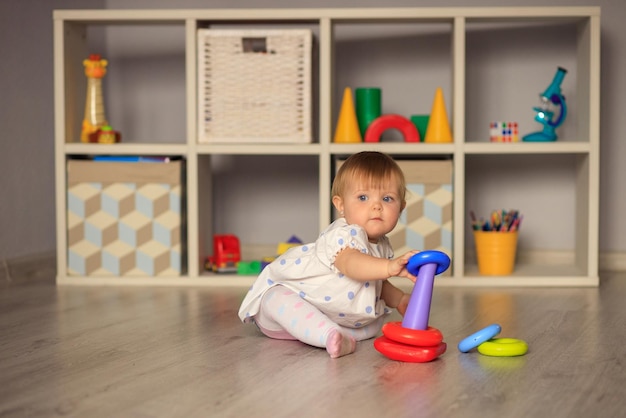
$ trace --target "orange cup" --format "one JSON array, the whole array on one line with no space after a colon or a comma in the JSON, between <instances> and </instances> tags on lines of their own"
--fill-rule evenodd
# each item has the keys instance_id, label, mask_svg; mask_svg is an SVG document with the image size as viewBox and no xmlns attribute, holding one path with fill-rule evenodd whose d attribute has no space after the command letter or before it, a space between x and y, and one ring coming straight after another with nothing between
<instances>
[{"instance_id":1,"label":"orange cup","mask_svg":"<svg viewBox=\"0 0 626 418\"><path fill-rule=\"evenodd\" d=\"M474 231L474 237L479 273L482 275L508 275L513 272L515 261L518 235L517 231L510 232L486 231Z\"/></svg>"}]
</instances>

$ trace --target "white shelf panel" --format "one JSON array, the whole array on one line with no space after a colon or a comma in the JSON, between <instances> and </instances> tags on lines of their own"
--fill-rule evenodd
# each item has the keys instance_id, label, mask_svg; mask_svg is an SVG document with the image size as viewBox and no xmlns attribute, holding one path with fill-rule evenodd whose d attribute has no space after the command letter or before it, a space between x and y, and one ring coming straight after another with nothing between
<instances>
[{"instance_id":1,"label":"white shelf panel","mask_svg":"<svg viewBox=\"0 0 626 418\"><path fill-rule=\"evenodd\" d=\"M509 277L548 277L571 278L575 278L586 277L586 273L572 264L523 263L517 262L514 271ZM477 264L473 263L465 264L465 277L478 277L483 278L486 277L479 274L479 273Z\"/></svg>"},{"instance_id":2,"label":"white shelf panel","mask_svg":"<svg viewBox=\"0 0 626 418\"><path fill-rule=\"evenodd\" d=\"M470 142L464 144L463 149L466 154L584 154L590 152L591 147L588 142L576 142L557 141L553 142L527 142L505 143L478 142L474 143Z\"/></svg>"},{"instance_id":3,"label":"white shelf panel","mask_svg":"<svg viewBox=\"0 0 626 418\"><path fill-rule=\"evenodd\" d=\"M306 8L298 9L177 9L146 10L142 9L112 10L54 10L54 18L74 21L104 23L134 22L157 23L183 21L187 19L208 20L234 20L247 21L270 20L294 20L307 19L314 20L327 18L345 21L370 21L401 20L406 21L425 20L430 22L464 17L476 21L490 21L494 19L512 21L523 19L550 20L569 20L599 15L599 8L595 7L459 7L387 8L348 8L310 9Z\"/></svg>"},{"instance_id":4,"label":"white shelf panel","mask_svg":"<svg viewBox=\"0 0 626 418\"><path fill-rule=\"evenodd\" d=\"M599 283L599 277L563 277L545 276L541 277L511 276L500 277L470 276L466 276L462 278L442 278L436 281L436 285L440 286L461 287L596 287Z\"/></svg>"},{"instance_id":5,"label":"white shelf panel","mask_svg":"<svg viewBox=\"0 0 626 418\"><path fill-rule=\"evenodd\" d=\"M187 145L178 144L137 144L133 143L103 144L72 143L63 145L64 154L69 155L77 155L81 154L92 155L179 155L185 155L188 151Z\"/></svg>"},{"instance_id":6,"label":"white shelf panel","mask_svg":"<svg viewBox=\"0 0 626 418\"><path fill-rule=\"evenodd\" d=\"M366 150L379 151L395 155L450 155L454 153L456 146L452 143L443 144L427 143L387 143L383 142L369 143L364 143L346 144L330 144L330 150L331 154L350 154Z\"/></svg>"},{"instance_id":7,"label":"white shelf panel","mask_svg":"<svg viewBox=\"0 0 626 418\"><path fill-rule=\"evenodd\" d=\"M180 276L170 277L89 277L61 276L57 278L57 284L62 285L101 286L164 286L168 287L175 286L235 286L240 287L249 286L253 281L253 276L232 276L198 277Z\"/></svg>"},{"instance_id":8,"label":"white shelf panel","mask_svg":"<svg viewBox=\"0 0 626 418\"><path fill-rule=\"evenodd\" d=\"M231 275L207 275L198 277L183 276L179 277L83 277L63 276L57 277L57 285L104 286L165 286L170 287L174 286L189 287L235 287L248 288L253 284L256 278L255 276ZM560 277L546 276L538 277L518 276L494 277L476 276L466 276L462 278L448 277L443 277L435 279L435 287L580 287L597 287L599 283L599 277ZM405 279L394 278L390 281L398 287L408 292L412 291L413 285Z\"/></svg>"},{"instance_id":9,"label":"white shelf panel","mask_svg":"<svg viewBox=\"0 0 626 418\"><path fill-rule=\"evenodd\" d=\"M320 155L321 148L319 144L199 144L195 146L197 154L212 155L225 154L232 155Z\"/></svg>"}]
</instances>

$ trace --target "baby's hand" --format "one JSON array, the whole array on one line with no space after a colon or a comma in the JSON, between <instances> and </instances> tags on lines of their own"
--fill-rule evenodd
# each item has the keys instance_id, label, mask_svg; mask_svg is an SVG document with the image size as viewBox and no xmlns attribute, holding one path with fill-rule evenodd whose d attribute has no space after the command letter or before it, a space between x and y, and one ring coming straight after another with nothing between
<instances>
[{"instance_id":1,"label":"baby's hand","mask_svg":"<svg viewBox=\"0 0 626 418\"><path fill-rule=\"evenodd\" d=\"M410 299L410 295L406 294L403 294L403 295L396 309L397 309L399 313L403 316L405 315L406 310L407 310Z\"/></svg>"},{"instance_id":2,"label":"baby's hand","mask_svg":"<svg viewBox=\"0 0 626 418\"><path fill-rule=\"evenodd\" d=\"M395 276L400 277L405 277L409 279L414 282L416 281L416 276L412 275L406 269L406 265L411 257L420 251L415 250L407 253L395 259L389 260L388 265L388 273L390 278Z\"/></svg>"}]
</instances>

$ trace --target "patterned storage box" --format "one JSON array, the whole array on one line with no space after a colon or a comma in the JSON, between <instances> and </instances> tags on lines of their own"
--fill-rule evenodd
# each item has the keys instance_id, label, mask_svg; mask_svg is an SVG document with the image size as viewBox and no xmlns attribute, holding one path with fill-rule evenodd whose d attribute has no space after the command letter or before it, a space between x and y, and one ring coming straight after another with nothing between
<instances>
[{"instance_id":1,"label":"patterned storage box","mask_svg":"<svg viewBox=\"0 0 626 418\"><path fill-rule=\"evenodd\" d=\"M305 143L312 141L311 122L311 65L312 34L310 30L251 30L199 29L198 34L198 143Z\"/></svg>"},{"instance_id":2,"label":"patterned storage box","mask_svg":"<svg viewBox=\"0 0 626 418\"><path fill-rule=\"evenodd\" d=\"M393 231L388 235L395 252L398 255L413 249L422 250L438 250L444 252L452 258L452 237L453 233L452 216L453 191L452 186L452 160L403 160L397 161L405 174L407 185L407 205ZM450 269L444 274L450 275Z\"/></svg>"},{"instance_id":3,"label":"patterned storage box","mask_svg":"<svg viewBox=\"0 0 626 418\"><path fill-rule=\"evenodd\" d=\"M176 276L182 274L182 198L181 191L182 161L162 162L99 162L79 160L69 160L67 166L68 181L67 216L68 274L88 276Z\"/></svg>"}]
</instances>

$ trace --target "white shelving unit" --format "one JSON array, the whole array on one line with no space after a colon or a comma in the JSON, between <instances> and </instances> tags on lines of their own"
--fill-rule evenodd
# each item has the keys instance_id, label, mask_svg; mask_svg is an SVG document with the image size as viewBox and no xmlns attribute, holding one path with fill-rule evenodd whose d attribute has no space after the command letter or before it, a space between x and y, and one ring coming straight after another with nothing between
<instances>
[{"instance_id":1,"label":"white shelving unit","mask_svg":"<svg viewBox=\"0 0 626 418\"><path fill-rule=\"evenodd\" d=\"M213 215L210 210L212 171L210 161L213 156L302 156L316 161L318 176L319 230L331 221L330 188L334 158L367 149L377 149L399 157L442 157L452 159L454 172L453 247L452 276L437 279L438 286L598 286L600 30L600 7L491 7L487 8L405 8L138 10L58 10L54 12L54 46L56 202L58 284L197 285L249 285L253 277L213 275L203 272L202 261L212 243ZM176 155L186 159L186 274L180 277L78 277L67 274L66 161L78 155ZM314 35L314 141L310 144L286 145L282 144L236 145L199 144L197 140L197 29L215 26L251 27L256 25L312 28ZM423 48L424 57L441 66L441 79L424 81L443 84L454 141L447 144L384 142L373 144L335 144L332 139L344 85L353 78L357 83L361 74L356 63L352 69L345 61L369 52L339 41L346 33L367 42L380 41L374 34L380 29L400 38L426 36L438 49ZM174 133L162 138L147 128L115 145L83 144L79 141L85 94L81 64L93 42L106 43L109 35L102 29L127 27L175 33L175 57L172 71L157 70L185 95L186 119L172 123ZM482 187L466 175L467 167L503 160L523 172L536 170L535 159L542 170L556 169L575 180L570 192L575 202L568 215L573 221L564 228L575 229L573 249L557 254L545 253L539 243L519 256L514 274L506 277L480 277L471 250L467 215L472 193ZM478 126L487 126L489 114L515 100L498 103L487 96L496 92L506 95L523 94L512 80L521 75L537 81L537 92L547 85L546 73L524 67L529 50L537 54L536 62L555 50L566 55L557 57L572 62L567 76L576 81L573 95L567 97L570 109L567 127L555 143L490 143ZM519 50L519 65L499 68L496 57L499 53L515 54ZM528 46L518 39L509 45L509 30L527 30L531 34ZM558 32L566 40L540 42L542 33ZM119 101L130 118L138 109ZM526 102L521 108L529 122L533 116ZM167 109L155 108L154 114L167 113ZM476 108L476 103L487 103L485 110ZM547 218L544 228L551 228L553 221ZM547 62L548 74L557 66ZM402 98L397 98L397 106L403 106ZM487 84L481 76L492 77ZM383 45L379 50L394 50Z\"/></svg>"}]
</instances>

